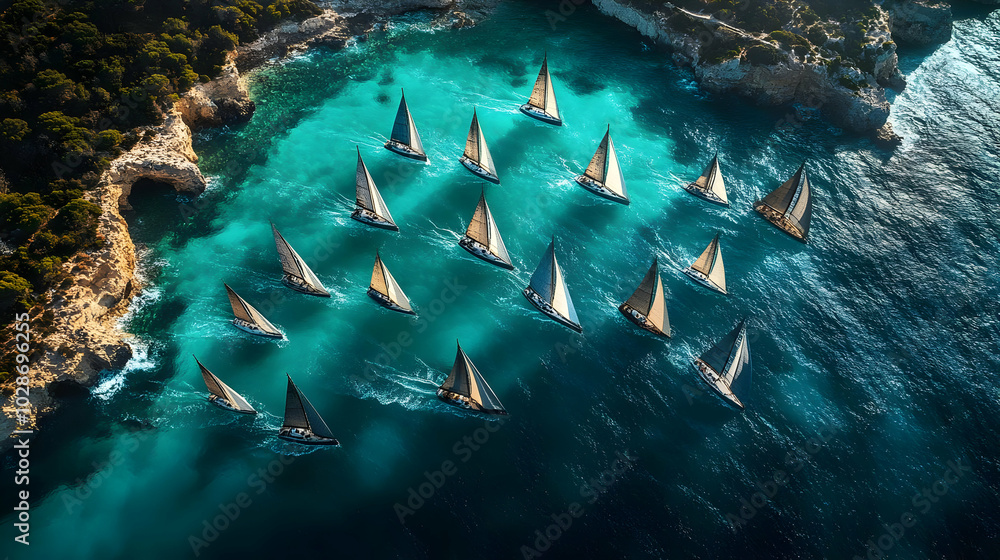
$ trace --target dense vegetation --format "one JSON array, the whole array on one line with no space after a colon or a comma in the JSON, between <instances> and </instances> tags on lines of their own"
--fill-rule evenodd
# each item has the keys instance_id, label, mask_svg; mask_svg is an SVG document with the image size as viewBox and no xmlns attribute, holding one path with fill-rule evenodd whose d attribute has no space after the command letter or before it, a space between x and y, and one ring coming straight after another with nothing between
<instances>
[{"instance_id":1,"label":"dense vegetation","mask_svg":"<svg viewBox=\"0 0 1000 560\"><path fill-rule=\"evenodd\" d=\"M100 245L96 227L99 209L84 198L110 160L139 140L135 128L160 122L165 103L197 83L217 74L227 55L239 42L251 40L282 19L315 13L319 10L309 0L117 0L44 2L40 0L14 0L0 15L0 248L0 310L29 307L36 299L29 294L39 293L60 279L60 263L75 252Z\"/></svg>"},{"instance_id":2,"label":"dense vegetation","mask_svg":"<svg viewBox=\"0 0 1000 560\"><path fill-rule=\"evenodd\" d=\"M100 209L85 198L111 160L141 139L136 128L161 122L165 104L200 81L204 83L219 72L229 51L284 19L319 13L319 9L308 0L18 0L0 3L0 147L0 312L11 320L15 311L33 310L38 314L47 289L73 280L63 277L60 264L79 251L97 247L103 242L96 231ZM0 382L10 368L0 358ZM40 317L40 329L52 319Z\"/></svg>"}]
</instances>

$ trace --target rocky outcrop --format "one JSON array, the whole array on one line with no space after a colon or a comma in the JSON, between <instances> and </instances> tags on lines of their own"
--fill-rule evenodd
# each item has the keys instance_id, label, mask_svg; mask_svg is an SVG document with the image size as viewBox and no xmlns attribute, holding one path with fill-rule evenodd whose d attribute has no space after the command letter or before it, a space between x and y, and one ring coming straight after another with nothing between
<instances>
[{"instance_id":1,"label":"rocky outcrop","mask_svg":"<svg viewBox=\"0 0 1000 560\"><path fill-rule=\"evenodd\" d=\"M666 3L661 10L650 13L632 6L624 0L592 0L601 11L635 28L642 34L670 47L676 64L691 67L696 78L705 90L715 92L733 92L749 98L762 105L781 105L795 102L820 110L834 124L856 132L872 132L883 126L889 115L890 107L880 82L900 84L902 80L896 65L895 45L888 42L888 26L881 26L872 31L875 44L888 45L873 52L874 62L870 85L866 75L855 68L845 66L834 70L822 60L804 59L782 50L764 37L751 34L708 16L692 14ZM705 60L703 55L721 44L743 44L742 53L735 53L718 60ZM773 58L761 63L745 53L756 48ZM884 41L878 42L880 32L884 33Z\"/></svg>"},{"instance_id":2,"label":"rocky outcrop","mask_svg":"<svg viewBox=\"0 0 1000 560\"><path fill-rule=\"evenodd\" d=\"M283 58L291 52L303 50L311 46L321 45L337 48L343 47L352 36L368 28L357 22L353 23L332 9L326 9L320 15L306 19L301 22L287 22L264 34L255 41L239 46L235 53L235 63L241 69L245 70L259 66L270 60Z\"/></svg>"},{"instance_id":3,"label":"rocky outcrop","mask_svg":"<svg viewBox=\"0 0 1000 560\"><path fill-rule=\"evenodd\" d=\"M952 30L952 10L949 4L941 2L921 0L903 0L888 4L888 10L893 38L900 42L915 45L929 45L947 42L951 38Z\"/></svg>"},{"instance_id":4,"label":"rocky outcrop","mask_svg":"<svg viewBox=\"0 0 1000 560\"><path fill-rule=\"evenodd\" d=\"M235 58L231 56L218 77L206 83L198 84L182 96L175 106L188 126L193 129L215 127L234 122L244 122L251 118L255 109L255 104L251 99L235 63Z\"/></svg>"}]
</instances>

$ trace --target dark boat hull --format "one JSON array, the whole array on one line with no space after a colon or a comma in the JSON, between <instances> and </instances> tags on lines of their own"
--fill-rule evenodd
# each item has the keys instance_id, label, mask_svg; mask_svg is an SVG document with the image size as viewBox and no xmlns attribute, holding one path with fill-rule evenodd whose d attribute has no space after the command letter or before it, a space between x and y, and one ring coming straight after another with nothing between
<instances>
[{"instance_id":1,"label":"dark boat hull","mask_svg":"<svg viewBox=\"0 0 1000 560\"><path fill-rule=\"evenodd\" d=\"M398 226L394 223L382 220L376 220L369 218L359 211L361 209L357 209L352 213L351 218L367 225L377 228L392 231L399 231Z\"/></svg>"},{"instance_id":2,"label":"dark boat hull","mask_svg":"<svg viewBox=\"0 0 1000 560\"><path fill-rule=\"evenodd\" d=\"M428 158L425 154L421 154L406 147L395 143L390 140L383 145L386 149L404 157L418 161L427 162Z\"/></svg>"},{"instance_id":3,"label":"dark boat hull","mask_svg":"<svg viewBox=\"0 0 1000 560\"><path fill-rule=\"evenodd\" d=\"M519 109L525 115L545 123L557 126L562 126L562 122L561 119L554 117L540 110L529 104L522 104Z\"/></svg>"},{"instance_id":4,"label":"dark boat hull","mask_svg":"<svg viewBox=\"0 0 1000 560\"><path fill-rule=\"evenodd\" d=\"M694 186L694 184L690 184L685 187L686 191L692 195L702 200L722 207L729 208L730 204L719 199L712 194Z\"/></svg>"},{"instance_id":5,"label":"dark boat hull","mask_svg":"<svg viewBox=\"0 0 1000 560\"><path fill-rule=\"evenodd\" d=\"M670 338L671 334L662 331L653 325L645 323L632 315L633 308L624 302L618 308L621 313L631 322L640 328L658 336ZM639 310L635 310L637 314Z\"/></svg>"},{"instance_id":6,"label":"dark boat hull","mask_svg":"<svg viewBox=\"0 0 1000 560\"><path fill-rule=\"evenodd\" d=\"M804 244L808 242L808 233L803 233L786 221L781 214L775 211L761 201L754 202L754 209L769 223L798 241Z\"/></svg>"},{"instance_id":7,"label":"dark boat hull","mask_svg":"<svg viewBox=\"0 0 1000 560\"><path fill-rule=\"evenodd\" d=\"M461 156L460 161L465 168L473 174L482 179L495 184L500 184L500 181L497 175L494 175L477 164L464 156Z\"/></svg>"},{"instance_id":8,"label":"dark boat hull","mask_svg":"<svg viewBox=\"0 0 1000 560\"><path fill-rule=\"evenodd\" d=\"M477 249L471 239L466 236L459 241L459 245L468 252L474 256L488 263L507 270L513 270L513 265L489 253Z\"/></svg>"},{"instance_id":9,"label":"dark boat hull","mask_svg":"<svg viewBox=\"0 0 1000 560\"><path fill-rule=\"evenodd\" d=\"M586 177L581 175L575 178L576 183L588 191L602 198L628 206L631 201L626 197L621 196L605 188Z\"/></svg>"},{"instance_id":10,"label":"dark boat hull","mask_svg":"<svg viewBox=\"0 0 1000 560\"><path fill-rule=\"evenodd\" d=\"M387 309L401 313L411 315L416 315L416 311L405 309L390 301L383 295L379 292L371 288L369 288L367 292L368 296L375 301L381 306Z\"/></svg>"},{"instance_id":11,"label":"dark boat hull","mask_svg":"<svg viewBox=\"0 0 1000 560\"><path fill-rule=\"evenodd\" d=\"M536 299L540 297L534 290L528 287L522 293L528 301L542 313L554 321L578 333L582 333L582 326L564 317L553 310L548 310L541 306Z\"/></svg>"},{"instance_id":12,"label":"dark boat hull","mask_svg":"<svg viewBox=\"0 0 1000 560\"><path fill-rule=\"evenodd\" d=\"M436 393L438 398L447 404L465 410L481 414L492 415L500 415L505 416L509 414L504 410L487 409L475 408L468 403L464 397L455 393L448 391L439 388Z\"/></svg>"}]
</instances>

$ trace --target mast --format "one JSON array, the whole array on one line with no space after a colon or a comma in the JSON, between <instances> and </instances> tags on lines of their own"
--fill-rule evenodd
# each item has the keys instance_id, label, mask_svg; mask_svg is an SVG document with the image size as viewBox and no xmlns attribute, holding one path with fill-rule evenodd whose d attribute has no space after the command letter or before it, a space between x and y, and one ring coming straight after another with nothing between
<instances>
[{"instance_id":1,"label":"mast","mask_svg":"<svg viewBox=\"0 0 1000 560\"><path fill-rule=\"evenodd\" d=\"M608 125L607 131L586 170L584 176L598 183L608 190L614 193L627 201L628 197L627 191L617 156L613 141L610 137L610 125Z\"/></svg>"},{"instance_id":2,"label":"mast","mask_svg":"<svg viewBox=\"0 0 1000 560\"><path fill-rule=\"evenodd\" d=\"M655 257L653 262L639 286L633 294L625 303L639 312L660 331L669 336L670 332L669 320L666 308L663 288L661 279L658 274L658 261Z\"/></svg>"},{"instance_id":3,"label":"mast","mask_svg":"<svg viewBox=\"0 0 1000 560\"><path fill-rule=\"evenodd\" d=\"M488 171L492 175L496 176L496 171L494 163L478 120L477 112L474 108L474 114L467 139L464 155L466 157Z\"/></svg>"},{"instance_id":4,"label":"mast","mask_svg":"<svg viewBox=\"0 0 1000 560\"><path fill-rule=\"evenodd\" d=\"M709 165L705 169L701 176L695 181L694 186L699 189L711 192L717 196L723 203L728 204L728 200L723 177L721 173L718 157L718 153L716 153Z\"/></svg>"},{"instance_id":5,"label":"mast","mask_svg":"<svg viewBox=\"0 0 1000 560\"><path fill-rule=\"evenodd\" d=\"M405 94L401 88L401 99L394 122L390 139L399 143L405 145L420 155L426 155L423 148L420 138L405 99Z\"/></svg>"},{"instance_id":6,"label":"mast","mask_svg":"<svg viewBox=\"0 0 1000 560\"><path fill-rule=\"evenodd\" d=\"M208 389L211 394L226 401L231 407L240 411L251 412L257 412L246 400L223 382L198 360L196 356L193 356L201 371L205 383Z\"/></svg>"},{"instance_id":7,"label":"mast","mask_svg":"<svg viewBox=\"0 0 1000 560\"><path fill-rule=\"evenodd\" d=\"M559 314L579 326L579 320L573 303L564 280L564 276L558 263L554 251L554 237L542 259L532 276L530 283L530 287Z\"/></svg>"},{"instance_id":8,"label":"mast","mask_svg":"<svg viewBox=\"0 0 1000 560\"><path fill-rule=\"evenodd\" d=\"M286 406L283 427L288 428L297 428L309 430L314 434L320 437L334 439L332 432L305 396L292 381L290 377L286 374L288 381L286 395Z\"/></svg>"},{"instance_id":9,"label":"mast","mask_svg":"<svg viewBox=\"0 0 1000 560\"><path fill-rule=\"evenodd\" d=\"M746 335L746 319L742 319L730 333L702 355L699 359L715 372L741 401L748 397L751 384L750 352Z\"/></svg>"},{"instance_id":10,"label":"mast","mask_svg":"<svg viewBox=\"0 0 1000 560\"><path fill-rule=\"evenodd\" d=\"M408 299L377 253L370 285L370 288L388 298L390 302L409 312L412 312L412 308Z\"/></svg>"},{"instance_id":11,"label":"mast","mask_svg":"<svg viewBox=\"0 0 1000 560\"><path fill-rule=\"evenodd\" d=\"M724 265L719 240L720 235L718 232L709 245L691 267L691 268L707 277L710 281L718 286L724 291L726 290L726 285Z\"/></svg>"},{"instance_id":12,"label":"mast","mask_svg":"<svg viewBox=\"0 0 1000 560\"><path fill-rule=\"evenodd\" d=\"M797 236L803 239L807 239L811 218L811 209L812 205L810 184L804 167L806 163L803 163L793 176L758 203L769 208L778 213L796 230Z\"/></svg>"},{"instance_id":13,"label":"mast","mask_svg":"<svg viewBox=\"0 0 1000 560\"><path fill-rule=\"evenodd\" d=\"M543 62L532 91L528 104L541 110L548 115L556 119L560 118L559 112L551 79L547 65L547 53L543 58Z\"/></svg>"},{"instance_id":14,"label":"mast","mask_svg":"<svg viewBox=\"0 0 1000 560\"><path fill-rule=\"evenodd\" d=\"M458 344L456 356L453 367L447 379L439 388L443 391L467 398L471 407L479 411L500 414L507 414L505 409L482 375Z\"/></svg>"},{"instance_id":15,"label":"mast","mask_svg":"<svg viewBox=\"0 0 1000 560\"><path fill-rule=\"evenodd\" d=\"M284 238L271 222L272 231L284 273L291 276L299 279L317 291L329 296L329 293L304 261Z\"/></svg>"},{"instance_id":16,"label":"mast","mask_svg":"<svg viewBox=\"0 0 1000 560\"><path fill-rule=\"evenodd\" d=\"M224 283L232 308L234 315L239 319L255 325L263 331L281 335L281 331L278 329L259 313L254 307L249 304L233 291L231 287Z\"/></svg>"},{"instance_id":17,"label":"mast","mask_svg":"<svg viewBox=\"0 0 1000 560\"><path fill-rule=\"evenodd\" d=\"M391 215L374 182L361 156L359 147L356 147L358 157L356 171L356 194L357 206L375 214L393 225L395 225Z\"/></svg>"},{"instance_id":18,"label":"mast","mask_svg":"<svg viewBox=\"0 0 1000 560\"><path fill-rule=\"evenodd\" d=\"M487 203L483 191L474 214L466 231L466 236L488 248L491 254L510 265L510 258Z\"/></svg>"}]
</instances>

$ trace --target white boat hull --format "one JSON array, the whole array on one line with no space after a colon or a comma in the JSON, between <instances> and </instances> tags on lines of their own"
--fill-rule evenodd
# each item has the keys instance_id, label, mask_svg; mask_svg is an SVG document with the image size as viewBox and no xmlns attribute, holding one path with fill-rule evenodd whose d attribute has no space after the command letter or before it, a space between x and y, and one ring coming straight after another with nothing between
<instances>
[{"instance_id":1,"label":"white boat hull","mask_svg":"<svg viewBox=\"0 0 1000 560\"><path fill-rule=\"evenodd\" d=\"M369 288L367 293L369 297L376 301L380 305L393 311L411 315L416 315L415 311L406 309L394 303L381 293L371 288Z\"/></svg>"},{"instance_id":2,"label":"white boat hull","mask_svg":"<svg viewBox=\"0 0 1000 560\"><path fill-rule=\"evenodd\" d=\"M473 407L467 398L463 397L452 392L443 390L439 388L436 393L438 398L447 404L472 412L491 415L507 415L508 413L504 410L486 410Z\"/></svg>"},{"instance_id":3,"label":"white boat hull","mask_svg":"<svg viewBox=\"0 0 1000 560\"><path fill-rule=\"evenodd\" d=\"M316 435L309 430L298 428L290 428L282 427L279 431L278 437L283 440L306 445L339 445L339 441L335 438L328 438Z\"/></svg>"},{"instance_id":4,"label":"white boat hull","mask_svg":"<svg viewBox=\"0 0 1000 560\"><path fill-rule=\"evenodd\" d=\"M612 191L608 189L601 184L593 180L586 176L583 175L576 177L575 181L582 187L594 194L611 201L626 205L630 205L630 200L626 197Z\"/></svg>"},{"instance_id":5,"label":"white boat hull","mask_svg":"<svg viewBox=\"0 0 1000 560\"><path fill-rule=\"evenodd\" d=\"M701 189L694 182L685 187L685 190L694 196L708 202L728 208L730 206L729 202L723 200L714 193L714 192Z\"/></svg>"},{"instance_id":6,"label":"white boat hull","mask_svg":"<svg viewBox=\"0 0 1000 560\"><path fill-rule=\"evenodd\" d=\"M497 184L501 183L498 176L492 173L475 162L463 155L460 159L460 161L465 168L478 177L482 179Z\"/></svg>"},{"instance_id":7,"label":"white boat hull","mask_svg":"<svg viewBox=\"0 0 1000 560\"><path fill-rule=\"evenodd\" d=\"M358 207L351 215L352 219L377 228L393 231L399 231L398 226L394 223L377 216Z\"/></svg>"},{"instance_id":8,"label":"white boat hull","mask_svg":"<svg viewBox=\"0 0 1000 560\"><path fill-rule=\"evenodd\" d=\"M523 291L523 295L540 311L551 319L579 333L582 333L582 326L561 315L549 305L530 286Z\"/></svg>"},{"instance_id":9,"label":"white boat hull","mask_svg":"<svg viewBox=\"0 0 1000 560\"><path fill-rule=\"evenodd\" d=\"M651 333L665 337L671 337L670 333L664 332L648 321L647 317L627 304L628 303L623 303L618 308L621 313L631 322L637 326Z\"/></svg>"},{"instance_id":10,"label":"white boat hull","mask_svg":"<svg viewBox=\"0 0 1000 560\"><path fill-rule=\"evenodd\" d=\"M728 405L741 410L745 410L745 406L735 394L731 390L724 380L720 377L709 367L699 359L696 359L694 363L695 367L703 381L710 386L721 399Z\"/></svg>"},{"instance_id":11,"label":"white boat hull","mask_svg":"<svg viewBox=\"0 0 1000 560\"><path fill-rule=\"evenodd\" d=\"M235 318L231 321L233 325L240 330L253 335L273 339L280 339L284 338L284 333L272 333L264 331L255 326Z\"/></svg>"},{"instance_id":12,"label":"white boat hull","mask_svg":"<svg viewBox=\"0 0 1000 560\"><path fill-rule=\"evenodd\" d=\"M524 104L520 106L520 110L523 114L548 124L559 126L563 125L562 120L547 113L541 109L529 104Z\"/></svg>"},{"instance_id":13,"label":"white boat hull","mask_svg":"<svg viewBox=\"0 0 1000 560\"><path fill-rule=\"evenodd\" d=\"M683 270L684 274L688 276L691 280L700 285L716 292L726 295L728 295L728 291L712 282L704 275L697 271L689 267Z\"/></svg>"},{"instance_id":14,"label":"white boat hull","mask_svg":"<svg viewBox=\"0 0 1000 560\"><path fill-rule=\"evenodd\" d=\"M331 296L328 292L315 289L311 286L305 285L293 278L287 275L282 278L282 283L289 288L296 291L307 295L330 298Z\"/></svg>"},{"instance_id":15,"label":"white boat hull","mask_svg":"<svg viewBox=\"0 0 1000 560\"><path fill-rule=\"evenodd\" d=\"M259 412L255 410L244 410L236 408L229 404L229 402L215 395L209 395L207 398L208 401L222 409L232 412L244 414L256 414Z\"/></svg>"},{"instance_id":16,"label":"white boat hull","mask_svg":"<svg viewBox=\"0 0 1000 560\"><path fill-rule=\"evenodd\" d=\"M384 145L386 149L404 157L415 160L426 162L428 158L426 154L419 153L408 146L389 139Z\"/></svg>"},{"instance_id":17,"label":"white boat hull","mask_svg":"<svg viewBox=\"0 0 1000 560\"><path fill-rule=\"evenodd\" d=\"M459 241L459 245L468 252L480 259L496 266L509 270L513 270L513 265L488 251L480 244L467 236L465 236Z\"/></svg>"}]
</instances>

